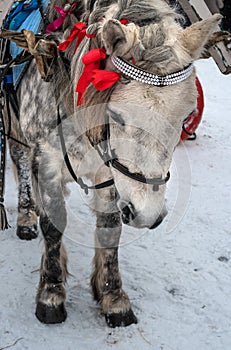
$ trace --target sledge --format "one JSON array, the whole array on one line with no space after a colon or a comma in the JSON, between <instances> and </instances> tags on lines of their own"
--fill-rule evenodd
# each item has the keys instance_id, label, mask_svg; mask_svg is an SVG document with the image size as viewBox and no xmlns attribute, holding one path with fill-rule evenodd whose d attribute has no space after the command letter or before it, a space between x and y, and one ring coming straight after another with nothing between
<instances>
[{"instance_id":1,"label":"sledge","mask_svg":"<svg viewBox=\"0 0 231 350\"><path fill-rule=\"evenodd\" d=\"M224 41L220 41L216 43L211 47L207 49L209 53L216 63L220 70L224 74L231 74L231 51L230 42L227 46ZM212 16L211 12L204 1L198 0L179 0L178 2L188 17L191 23L194 23L202 19L205 19ZM218 24L217 26L217 31L218 33L221 29Z\"/></svg>"}]
</instances>

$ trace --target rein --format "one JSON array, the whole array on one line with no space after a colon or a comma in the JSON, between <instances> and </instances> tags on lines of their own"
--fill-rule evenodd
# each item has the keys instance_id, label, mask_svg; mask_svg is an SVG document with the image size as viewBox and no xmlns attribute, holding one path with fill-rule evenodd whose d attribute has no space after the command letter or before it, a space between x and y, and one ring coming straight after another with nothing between
<instances>
[{"instance_id":1,"label":"rein","mask_svg":"<svg viewBox=\"0 0 231 350\"><path fill-rule=\"evenodd\" d=\"M78 178L75 173L72 166L66 149L64 137L63 135L62 122L59 110L59 106L58 105L57 112L57 123L61 146L64 159L66 165L71 175L74 180L85 192L85 194L88 194L89 190L92 189L100 189L111 186L114 184L114 180L112 179L106 181L102 183L91 186L89 186L85 183L83 181L81 177Z\"/></svg>"},{"instance_id":2,"label":"rein","mask_svg":"<svg viewBox=\"0 0 231 350\"><path fill-rule=\"evenodd\" d=\"M3 114L4 102L4 97L2 91L0 87L0 157L1 155L0 162L0 229L3 230L9 228L10 226L8 223L6 213L4 206L4 195L5 179L5 175L6 155L6 141L5 130Z\"/></svg>"}]
</instances>

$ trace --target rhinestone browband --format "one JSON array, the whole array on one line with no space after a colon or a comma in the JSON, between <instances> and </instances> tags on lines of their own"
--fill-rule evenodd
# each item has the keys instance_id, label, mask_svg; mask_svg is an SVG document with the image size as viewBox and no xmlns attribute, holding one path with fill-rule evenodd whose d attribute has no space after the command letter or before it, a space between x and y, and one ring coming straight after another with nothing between
<instances>
[{"instance_id":1,"label":"rhinestone browband","mask_svg":"<svg viewBox=\"0 0 231 350\"><path fill-rule=\"evenodd\" d=\"M180 71L163 76L159 76L155 74L145 71L131 64L117 56L113 56L111 60L115 67L125 75L133 79L150 85L161 86L166 86L175 84L180 82L188 78L192 73L194 67L193 64L188 65L187 67Z\"/></svg>"}]
</instances>

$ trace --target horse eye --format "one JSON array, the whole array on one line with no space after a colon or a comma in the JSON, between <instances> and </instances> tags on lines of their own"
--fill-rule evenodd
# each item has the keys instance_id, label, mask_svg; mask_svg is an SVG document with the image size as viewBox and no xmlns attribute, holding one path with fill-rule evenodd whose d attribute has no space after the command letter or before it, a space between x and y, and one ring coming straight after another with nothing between
<instances>
[{"instance_id":1,"label":"horse eye","mask_svg":"<svg viewBox=\"0 0 231 350\"><path fill-rule=\"evenodd\" d=\"M125 122L123 118L120 113L115 113L115 112L110 110L109 112L108 110L109 117L110 117L118 124L122 126L125 126Z\"/></svg>"}]
</instances>

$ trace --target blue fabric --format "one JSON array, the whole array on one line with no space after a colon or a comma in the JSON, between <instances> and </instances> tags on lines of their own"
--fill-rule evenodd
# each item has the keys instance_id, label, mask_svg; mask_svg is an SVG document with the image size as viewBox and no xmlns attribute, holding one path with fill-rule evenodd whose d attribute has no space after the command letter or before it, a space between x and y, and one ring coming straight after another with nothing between
<instances>
[{"instance_id":1,"label":"blue fabric","mask_svg":"<svg viewBox=\"0 0 231 350\"><path fill-rule=\"evenodd\" d=\"M26 0L23 2L17 2L13 3L10 13L9 13L6 21L4 24L4 28L12 30L17 30L31 12L39 7L38 4L37 0Z\"/></svg>"},{"instance_id":2,"label":"blue fabric","mask_svg":"<svg viewBox=\"0 0 231 350\"><path fill-rule=\"evenodd\" d=\"M8 74L4 76L4 83L8 84L12 84L13 82L13 75L12 74Z\"/></svg>"},{"instance_id":3,"label":"blue fabric","mask_svg":"<svg viewBox=\"0 0 231 350\"><path fill-rule=\"evenodd\" d=\"M38 7L31 10L33 11L24 11L22 15L26 14L26 18L23 22L17 29L19 32L24 29L30 30L34 32L34 33L38 33L41 29L41 25L44 25L41 21L41 15ZM18 65L13 67L13 84L16 89L28 65L28 63L24 63L20 65ZM23 49L19 48L15 43L11 42L10 47L10 52L12 57L15 58ZM45 12L47 6L48 5L50 0L42 0L42 4ZM31 3L31 5L33 1L33 7L36 6L34 0L28 1L30 0L27 0L26 3ZM17 16L22 13L21 11Z\"/></svg>"}]
</instances>

